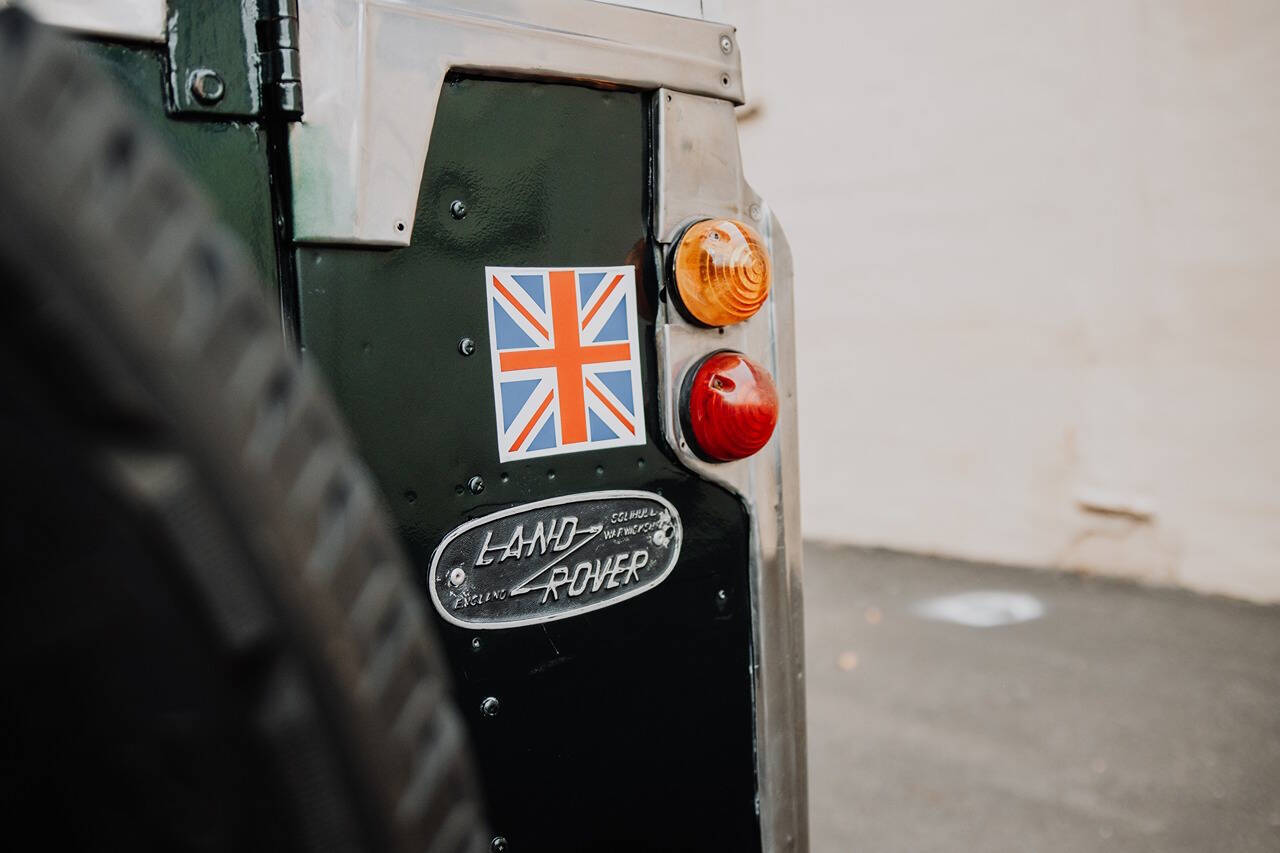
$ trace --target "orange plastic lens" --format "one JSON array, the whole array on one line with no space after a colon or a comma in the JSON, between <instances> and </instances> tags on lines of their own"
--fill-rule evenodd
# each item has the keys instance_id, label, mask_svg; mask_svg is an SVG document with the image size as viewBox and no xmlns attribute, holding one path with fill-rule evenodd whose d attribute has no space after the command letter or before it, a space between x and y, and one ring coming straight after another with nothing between
<instances>
[{"instance_id":1,"label":"orange plastic lens","mask_svg":"<svg viewBox=\"0 0 1280 853\"><path fill-rule=\"evenodd\" d=\"M674 264L675 277L682 303L695 320L710 326L725 326L748 319L758 311L768 296L772 276L771 261L759 233L743 223L727 219L714 219L697 222L686 230L677 247Z\"/></svg>"}]
</instances>

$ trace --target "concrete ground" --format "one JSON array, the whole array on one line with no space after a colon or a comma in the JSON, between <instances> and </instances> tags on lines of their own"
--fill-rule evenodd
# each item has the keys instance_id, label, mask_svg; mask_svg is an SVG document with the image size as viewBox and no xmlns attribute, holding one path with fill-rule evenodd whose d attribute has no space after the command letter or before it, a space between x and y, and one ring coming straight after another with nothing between
<instances>
[{"instance_id":1,"label":"concrete ground","mask_svg":"<svg viewBox=\"0 0 1280 853\"><path fill-rule=\"evenodd\" d=\"M984 851L1072 851L1280 851L1280 609L1104 580L865 550L808 545L805 571L811 825L814 853L833 851ZM978 592L1013 593L1017 596L954 596Z\"/></svg>"}]
</instances>

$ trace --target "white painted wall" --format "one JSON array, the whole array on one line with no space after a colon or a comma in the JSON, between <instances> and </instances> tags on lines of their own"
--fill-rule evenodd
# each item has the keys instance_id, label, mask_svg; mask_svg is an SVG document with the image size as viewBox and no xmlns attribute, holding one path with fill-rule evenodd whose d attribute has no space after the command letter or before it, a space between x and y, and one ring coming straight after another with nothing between
<instances>
[{"instance_id":1,"label":"white painted wall","mask_svg":"<svg viewBox=\"0 0 1280 853\"><path fill-rule=\"evenodd\" d=\"M758 112L740 124L747 173L786 225L796 257L804 520L809 537L1015 563L1106 572L1260 599L1280 600L1280 3L1275 0L1003 0L783 3L725 0L740 29L749 99ZM1145 520L1085 511L1082 499L1150 514Z\"/></svg>"}]
</instances>

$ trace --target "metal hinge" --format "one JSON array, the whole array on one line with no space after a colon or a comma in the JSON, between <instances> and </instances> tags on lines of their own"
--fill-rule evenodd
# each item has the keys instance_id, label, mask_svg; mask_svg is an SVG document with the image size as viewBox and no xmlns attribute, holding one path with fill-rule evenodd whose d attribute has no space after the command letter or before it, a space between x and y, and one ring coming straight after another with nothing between
<instances>
[{"instance_id":1,"label":"metal hinge","mask_svg":"<svg viewBox=\"0 0 1280 853\"><path fill-rule=\"evenodd\" d=\"M298 9L297 0L259 0L259 18L257 22L257 36L262 78L262 100L267 112L292 121L300 119L303 112L303 100L300 67Z\"/></svg>"}]
</instances>

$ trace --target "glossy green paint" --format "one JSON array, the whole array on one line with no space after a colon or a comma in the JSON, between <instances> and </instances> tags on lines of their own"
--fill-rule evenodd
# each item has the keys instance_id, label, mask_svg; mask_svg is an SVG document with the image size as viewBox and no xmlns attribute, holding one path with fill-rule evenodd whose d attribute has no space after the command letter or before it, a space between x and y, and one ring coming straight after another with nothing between
<instances>
[{"instance_id":1,"label":"glossy green paint","mask_svg":"<svg viewBox=\"0 0 1280 853\"><path fill-rule=\"evenodd\" d=\"M387 488L398 494L414 491L429 505L456 506L457 490L474 475L488 476L485 498L532 499L545 491L548 474L555 469L561 485L601 488L593 469L604 460L584 454L508 467L506 484L498 475L483 271L484 265L609 265L644 262L646 225L641 197L644 181L644 118L636 94L602 92L576 87L461 80L444 84L410 247L400 250L301 248L298 253L303 349L324 366L339 397L349 401L363 441L382 448L403 445L410 435L430 442L431 453L423 454L415 476L401 469ZM645 452L639 448L611 451L608 462L634 467ZM464 359L457 349L462 336L477 341L477 354ZM598 211L621 207L631 216L624 226ZM449 212L455 199L466 204L467 215L459 221ZM584 111L599 123L595 127L579 128ZM483 457L478 451L478 432L486 436ZM562 129L573 124L573 139Z\"/></svg>"},{"instance_id":2,"label":"glossy green paint","mask_svg":"<svg viewBox=\"0 0 1280 853\"><path fill-rule=\"evenodd\" d=\"M649 180L648 95L559 84L451 78L441 93L409 248L389 250L305 246L297 250L302 345L323 369L374 475L382 485L423 582L434 549L448 531L466 520L529 501L608 488L661 492L680 511L686 534L678 564L666 581L628 602L548 624L476 633L444 622L431 610L455 674L458 696L479 757L493 828L520 851L706 849L759 850L755 789L746 511L736 497L683 469L662 439L656 390L655 314L659 296L654 247L648 231ZM648 442L645 446L565 454L527 462L498 463L483 266L621 266L637 266L639 324ZM502 713L486 718L478 709L489 695L500 699ZM471 357L458 351L464 336L476 342ZM451 216L453 201L464 202L465 218ZM478 494L467 487L473 476L485 484Z\"/></svg>"},{"instance_id":3,"label":"glossy green paint","mask_svg":"<svg viewBox=\"0 0 1280 853\"><path fill-rule=\"evenodd\" d=\"M268 166L268 146L265 132L255 123L236 121L194 121L174 119L166 114L166 73L162 51L144 46L80 40L79 48L100 61L104 70L138 106L140 115L164 138L213 202L222 221L244 240L265 283L273 285L277 277Z\"/></svg>"},{"instance_id":4,"label":"glossy green paint","mask_svg":"<svg viewBox=\"0 0 1280 853\"><path fill-rule=\"evenodd\" d=\"M223 118L245 118L260 115L260 106L257 36L258 0L168 0L167 38L170 61L171 108L174 112L214 115ZM224 85L224 95L215 104L202 101L192 93L192 76L203 68L216 73Z\"/></svg>"}]
</instances>

